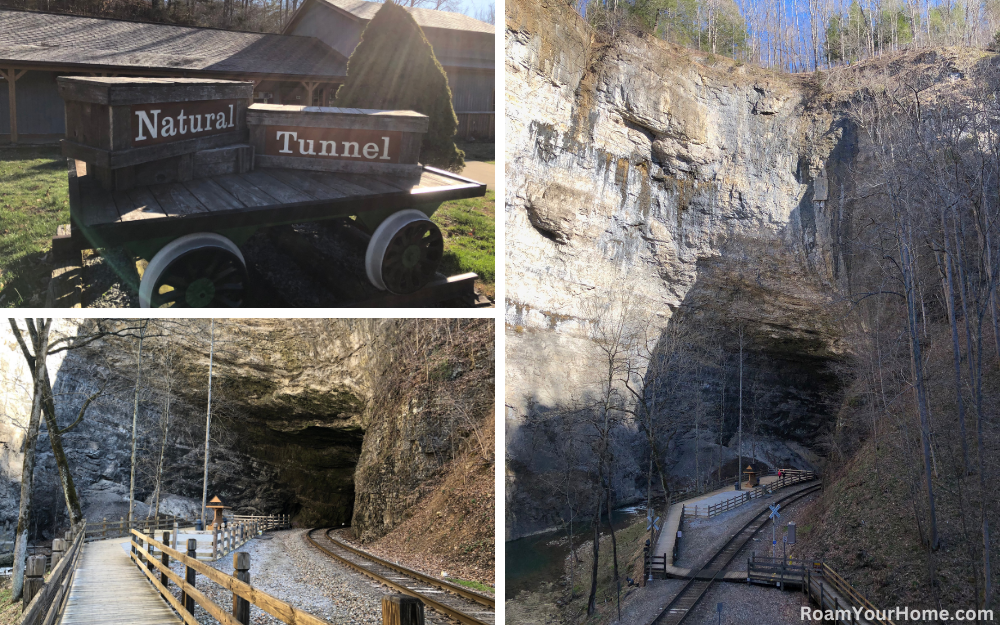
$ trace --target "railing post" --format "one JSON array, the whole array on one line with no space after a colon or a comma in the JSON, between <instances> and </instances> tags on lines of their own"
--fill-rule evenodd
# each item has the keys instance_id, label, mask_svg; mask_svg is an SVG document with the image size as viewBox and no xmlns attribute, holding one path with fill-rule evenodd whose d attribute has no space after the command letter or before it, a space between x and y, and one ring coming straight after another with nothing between
<instances>
[{"instance_id":1,"label":"railing post","mask_svg":"<svg viewBox=\"0 0 1000 625\"><path fill-rule=\"evenodd\" d=\"M168 531L162 531L162 542L164 546L169 548L171 543L171 533ZM165 549L161 551L161 562L168 570L170 558ZM169 588L169 579L165 571L161 570L161 583L165 588Z\"/></svg>"},{"instance_id":2,"label":"railing post","mask_svg":"<svg viewBox=\"0 0 1000 625\"><path fill-rule=\"evenodd\" d=\"M107 537L107 518L105 517L103 518L102 531L102 539L106 539Z\"/></svg>"},{"instance_id":3,"label":"railing post","mask_svg":"<svg viewBox=\"0 0 1000 625\"><path fill-rule=\"evenodd\" d=\"M23 605L25 609L34 597L41 589L44 583L43 576L44 576L46 559L45 556L31 556L27 558L23 591Z\"/></svg>"},{"instance_id":4,"label":"railing post","mask_svg":"<svg viewBox=\"0 0 1000 625\"><path fill-rule=\"evenodd\" d=\"M61 560L66 550L66 542L62 539L53 539L51 566L54 571L55 568Z\"/></svg>"},{"instance_id":5,"label":"railing post","mask_svg":"<svg viewBox=\"0 0 1000 625\"><path fill-rule=\"evenodd\" d=\"M383 625L424 625L424 607L423 602L416 598L400 594L382 596L382 619Z\"/></svg>"},{"instance_id":6,"label":"railing post","mask_svg":"<svg viewBox=\"0 0 1000 625\"><path fill-rule=\"evenodd\" d=\"M118 536L129 536L129 533L125 531L125 518L122 516L120 516L119 529Z\"/></svg>"},{"instance_id":7,"label":"railing post","mask_svg":"<svg viewBox=\"0 0 1000 625\"><path fill-rule=\"evenodd\" d=\"M192 587L196 587L196 570L185 564L185 580L186 584ZM195 604L193 597L186 593L182 593L182 602L186 611L193 615L195 610L194 606ZM187 556L193 559L197 559L197 539L187 539Z\"/></svg>"},{"instance_id":8,"label":"railing post","mask_svg":"<svg viewBox=\"0 0 1000 625\"><path fill-rule=\"evenodd\" d=\"M212 559L213 561L218 558L218 553L219 529L218 525L213 527L212 542Z\"/></svg>"},{"instance_id":9,"label":"railing post","mask_svg":"<svg viewBox=\"0 0 1000 625\"><path fill-rule=\"evenodd\" d=\"M246 552L238 552L233 555L234 577L239 580L249 584L250 580L250 555ZM236 620L243 625L249 625L250 621L250 606L248 601L234 593L233 596L233 604L232 612Z\"/></svg>"},{"instance_id":10,"label":"railing post","mask_svg":"<svg viewBox=\"0 0 1000 625\"><path fill-rule=\"evenodd\" d=\"M650 541L647 539L645 542L643 550L643 557L644 565L642 583L643 588L646 584L647 579L651 574L651 563L649 559Z\"/></svg>"}]
</instances>

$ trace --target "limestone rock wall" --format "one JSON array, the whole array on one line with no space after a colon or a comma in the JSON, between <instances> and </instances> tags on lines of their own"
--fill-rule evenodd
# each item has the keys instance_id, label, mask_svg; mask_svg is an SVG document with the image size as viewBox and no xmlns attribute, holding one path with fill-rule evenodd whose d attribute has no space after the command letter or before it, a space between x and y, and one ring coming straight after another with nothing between
<instances>
[{"instance_id":1,"label":"limestone rock wall","mask_svg":"<svg viewBox=\"0 0 1000 625\"><path fill-rule=\"evenodd\" d=\"M751 339L748 358L767 365L761 377L777 387L767 407L775 416L764 432L775 436L788 426L798 432L792 439L809 444L830 417L823 402L838 383L828 366L842 354L830 306L833 288L846 272L844 169L856 151L851 127L830 107L820 105L810 76L781 76L749 66L680 49L658 39L622 34L612 39L593 30L565 2L513 0L506 4L506 195L505 199L507 442L519 441L532 412L584 397L595 382L586 357L591 353L587 302L615 285L627 284L661 328L668 325L679 310L725 332L736 290L730 277L743 271L740 259L722 253L734 241L746 241L768 252L777 269L761 266L752 309L745 317ZM508 539L545 526L546 505L524 494L532 489L507 465ZM681 446L673 460L686 467Z\"/></svg>"},{"instance_id":2,"label":"limestone rock wall","mask_svg":"<svg viewBox=\"0 0 1000 625\"><path fill-rule=\"evenodd\" d=\"M298 525L349 525L358 500L373 518L392 503L393 512L377 525L381 534L395 526L414 502L411 468L435 465L417 472L419 478L432 478L450 459L450 448L440 448L433 441L448 438L453 421L423 421L427 412L416 405L391 415L370 410L371 383L367 341L381 342L381 325L350 320L295 319L220 320L216 325L212 405L212 439L209 472L209 496L217 495L240 513L290 513ZM90 406L83 421L62 440L87 517L93 523L127 514L136 344L133 338L108 337L80 349L49 357L59 423L64 426L74 421L85 398L103 387L105 392ZM165 513L200 511L210 340L210 320L185 320L183 326L168 320L151 327L143 346L144 389L139 404L137 499L138 514L144 517L152 501L153 477L161 439L155 429L165 406L166 350L173 345L171 427L166 448L162 508ZM11 332L6 330L0 348L0 554L16 521L24 436L31 399L30 376ZM42 540L62 531L66 513L44 424L39 441L35 480L35 536ZM357 467L379 465L380 450L392 444L382 424L391 420L404 432L415 433L429 441L423 448L401 442L376 497L356 488ZM57 322L59 331L71 335L91 328L89 322ZM365 444L368 431L378 432L379 443ZM408 322L388 319L388 325Z\"/></svg>"}]
</instances>

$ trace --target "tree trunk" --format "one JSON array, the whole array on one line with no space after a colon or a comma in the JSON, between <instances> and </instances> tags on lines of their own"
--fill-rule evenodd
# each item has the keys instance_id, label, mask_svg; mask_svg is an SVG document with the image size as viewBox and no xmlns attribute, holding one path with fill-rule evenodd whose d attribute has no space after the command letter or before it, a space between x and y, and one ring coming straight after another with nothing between
<instances>
[{"instance_id":1,"label":"tree trunk","mask_svg":"<svg viewBox=\"0 0 1000 625\"><path fill-rule=\"evenodd\" d=\"M40 427L43 400L42 389L43 372L46 365L45 359L35 357L33 361L34 392L27 434L25 440L25 449L22 467L20 499L18 521L14 539L14 558L12 576L12 599L20 599L23 589L27 554L28 530L31 519L33 476L35 464L35 448ZM48 337L51 320L39 319L37 331L31 332L35 353L44 355L48 349ZM16 335L21 334L12 318L11 323ZM34 329L31 320L27 320L29 331Z\"/></svg>"},{"instance_id":2,"label":"tree trunk","mask_svg":"<svg viewBox=\"0 0 1000 625\"><path fill-rule=\"evenodd\" d=\"M597 504L595 508L595 513L593 521L593 533L592 564L591 585L587 607L587 612L588 616L593 614L596 610L597 577L598 573L599 549L599 529L602 506L602 497L599 490Z\"/></svg>"},{"instance_id":3,"label":"tree trunk","mask_svg":"<svg viewBox=\"0 0 1000 625\"><path fill-rule=\"evenodd\" d=\"M210 365L208 385L208 398L206 420L203 484L203 493L201 515L202 523L204 527L206 520L207 490L207 483L209 459L210 430L211 422L211 402L212 380L212 372L214 361L214 320L213 318L211 329L210 360Z\"/></svg>"},{"instance_id":4,"label":"tree trunk","mask_svg":"<svg viewBox=\"0 0 1000 625\"><path fill-rule=\"evenodd\" d=\"M131 529L134 515L134 503L136 464L138 403L140 384L142 345L146 329L148 326L148 319L140 329L137 359L137 374L135 386L132 428L131 465L128 519L128 528Z\"/></svg>"},{"instance_id":5,"label":"tree trunk","mask_svg":"<svg viewBox=\"0 0 1000 625\"><path fill-rule=\"evenodd\" d=\"M52 449L56 462L65 499L72 526L75 526L83 520L81 505L75 487L67 458L64 451L61 439L63 433L59 428L56 417L53 394L47 367L44 367L43 392L43 412ZM81 418L91 400L88 398L81 412Z\"/></svg>"}]
</instances>

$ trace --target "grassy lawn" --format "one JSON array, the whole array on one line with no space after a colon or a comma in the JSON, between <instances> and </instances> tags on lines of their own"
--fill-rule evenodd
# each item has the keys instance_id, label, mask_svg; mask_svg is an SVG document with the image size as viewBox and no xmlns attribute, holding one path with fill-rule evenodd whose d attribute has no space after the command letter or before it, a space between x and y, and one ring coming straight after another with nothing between
<instances>
[{"instance_id":1,"label":"grassy lawn","mask_svg":"<svg viewBox=\"0 0 1000 625\"><path fill-rule=\"evenodd\" d=\"M58 225L69 222L69 204L65 161L57 148L0 148L0 304L7 306L42 305L42 295L47 287L52 265L42 260L49 250Z\"/></svg>"},{"instance_id":2,"label":"grassy lawn","mask_svg":"<svg viewBox=\"0 0 1000 625\"><path fill-rule=\"evenodd\" d=\"M465 199L445 203L433 214L432 219L443 232L445 239L445 250L441 270L446 275L454 275L459 273L474 272L480 276L482 293L493 299L495 294L495 193L488 190L485 197Z\"/></svg>"},{"instance_id":3,"label":"grassy lawn","mask_svg":"<svg viewBox=\"0 0 1000 625\"><path fill-rule=\"evenodd\" d=\"M495 594L495 589L487 585L475 581L465 580L457 578L451 578L451 580L458 584L480 592L484 592L492 594Z\"/></svg>"},{"instance_id":4,"label":"grassy lawn","mask_svg":"<svg viewBox=\"0 0 1000 625\"><path fill-rule=\"evenodd\" d=\"M461 142L456 143L457 147L465 152L465 161L481 161L493 164L495 163L495 143L491 142Z\"/></svg>"},{"instance_id":5,"label":"grassy lawn","mask_svg":"<svg viewBox=\"0 0 1000 625\"><path fill-rule=\"evenodd\" d=\"M15 625L21 623L22 606L22 601L12 601L11 579L8 577L0 581L0 625Z\"/></svg>"}]
</instances>

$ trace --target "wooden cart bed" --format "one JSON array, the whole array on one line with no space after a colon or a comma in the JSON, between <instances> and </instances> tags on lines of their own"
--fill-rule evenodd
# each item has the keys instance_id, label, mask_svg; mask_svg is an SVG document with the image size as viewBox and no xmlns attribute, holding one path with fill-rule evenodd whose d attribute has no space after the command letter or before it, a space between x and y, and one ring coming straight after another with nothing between
<instances>
[{"instance_id":1,"label":"wooden cart bed","mask_svg":"<svg viewBox=\"0 0 1000 625\"><path fill-rule=\"evenodd\" d=\"M424 166L419 178L404 179L396 176L262 168L242 174L230 174L177 182L137 187L125 191L111 192L103 189L93 176L86 176L84 162L69 160L69 187L72 219L93 245L108 246L150 239L180 236L195 232L307 222L374 211L394 211L427 204L485 195L486 185L452 173Z\"/></svg>"}]
</instances>

